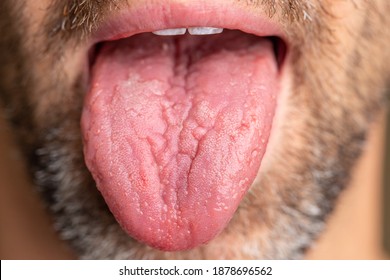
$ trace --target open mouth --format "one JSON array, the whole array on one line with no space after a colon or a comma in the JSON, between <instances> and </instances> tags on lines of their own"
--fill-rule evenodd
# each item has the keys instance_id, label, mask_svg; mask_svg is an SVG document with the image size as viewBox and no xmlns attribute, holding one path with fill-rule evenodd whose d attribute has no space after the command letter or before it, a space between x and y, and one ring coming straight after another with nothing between
<instances>
[{"instance_id":1,"label":"open mouth","mask_svg":"<svg viewBox=\"0 0 390 280\"><path fill-rule=\"evenodd\" d=\"M188 24L183 14L171 15L176 24L165 23L164 28L144 27L138 31L121 32L105 37L110 39L95 45L96 52L91 61L91 80L90 89L85 99L82 120L82 129L86 164L111 211L121 226L130 236L155 248L172 251L189 249L208 242L224 229L232 217L241 200L252 184L259 170L267 145L276 108L280 84L280 78L287 50L286 43L276 34L253 35L239 30L231 30L222 24L207 26ZM189 19L197 17L195 12Z\"/></svg>"}]
</instances>

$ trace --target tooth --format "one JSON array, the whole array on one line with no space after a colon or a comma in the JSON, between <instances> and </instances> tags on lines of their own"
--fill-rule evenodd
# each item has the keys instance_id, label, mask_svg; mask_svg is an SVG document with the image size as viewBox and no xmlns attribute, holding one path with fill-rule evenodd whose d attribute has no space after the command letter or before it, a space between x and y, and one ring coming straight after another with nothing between
<instances>
[{"instance_id":1,"label":"tooth","mask_svg":"<svg viewBox=\"0 0 390 280\"><path fill-rule=\"evenodd\" d=\"M182 35L186 33L186 28L176 28L174 29L167 29L155 31L154 30L153 34L161 36L167 36L178 35Z\"/></svg>"},{"instance_id":2,"label":"tooth","mask_svg":"<svg viewBox=\"0 0 390 280\"><path fill-rule=\"evenodd\" d=\"M192 35L206 35L222 33L223 32L223 28L207 27L190 27L192 28L188 28L188 32Z\"/></svg>"}]
</instances>

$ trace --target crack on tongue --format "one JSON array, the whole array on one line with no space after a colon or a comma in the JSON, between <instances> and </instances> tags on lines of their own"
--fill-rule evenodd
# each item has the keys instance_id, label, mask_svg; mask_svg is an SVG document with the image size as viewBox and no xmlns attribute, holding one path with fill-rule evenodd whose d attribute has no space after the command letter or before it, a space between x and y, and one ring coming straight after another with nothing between
<instances>
[{"instance_id":1,"label":"crack on tongue","mask_svg":"<svg viewBox=\"0 0 390 280\"><path fill-rule=\"evenodd\" d=\"M179 250L191 248L209 241L224 228L231 218L241 199L254 179L265 151L274 112L277 87L277 68L270 42L253 36L243 36L231 31L211 38L185 36L178 38L161 38L147 34L124 40L108 43L103 46L94 66L92 87L85 100L82 121L85 161L110 209L120 224L131 236L156 248L167 250Z\"/></svg>"}]
</instances>

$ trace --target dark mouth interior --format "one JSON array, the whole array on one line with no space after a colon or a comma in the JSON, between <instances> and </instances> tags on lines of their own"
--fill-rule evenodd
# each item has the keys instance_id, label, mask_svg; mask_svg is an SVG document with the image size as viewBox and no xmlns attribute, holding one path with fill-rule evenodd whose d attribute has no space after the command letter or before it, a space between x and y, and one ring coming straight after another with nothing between
<instances>
[{"instance_id":1,"label":"dark mouth interior","mask_svg":"<svg viewBox=\"0 0 390 280\"><path fill-rule=\"evenodd\" d=\"M287 51L287 47L284 41L281 38L274 36L269 37L269 38L272 42L273 43L274 53L279 69L279 71L282 67L284 63L286 57Z\"/></svg>"}]
</instances>

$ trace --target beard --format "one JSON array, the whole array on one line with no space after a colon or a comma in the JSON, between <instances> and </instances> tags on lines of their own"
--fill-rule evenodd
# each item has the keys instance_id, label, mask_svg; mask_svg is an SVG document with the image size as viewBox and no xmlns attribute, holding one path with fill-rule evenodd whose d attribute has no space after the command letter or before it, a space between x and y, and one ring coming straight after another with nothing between
<instances>
[{"instance_id":1,"label":"beard","mask_svg":"<svg viewBox=\"0 0 390 280\"><path fill-rule=\"evenodd\" d=\"M0 31L5 35L0 42L1 64L0 94L10 119L19 134L20 143L31 169L31 174L54 217L54 225L63 239L68 240L81 258L96 259L185 259L248 258L291 259L300 258L324 228L326 219L334 208L337 198L348 182L350 171L363 148L369 125L386 102L385 91L390 79L388 62L389 52L385 52L390 36L381 28L390 24L383 12L390 8L386 1L365 2L350 24L348 17L341 24L330 9L325 8L322 0L310 5L305 1L288 6L264 0L260 6L271 15L283 21L291 39L287 69L291 86L282 97L283 111L279 110L275 118L275 128L269 141L273 143L267 164L259 173L230 222L221 234L209 243L188 251L176 252L165 252L153 249L129 237L122 229L109 210L84 162L80 121L84 97L87 91L86 76L82 72L69 74L65 69L71 58L71 54L104 16L108 6L119 1L102 1L101 6L94 7L91 0L80 14L69 12L67 17L58 17L59 2L52 6L38 31L25 34L24 30L29 30L28 21L23 15L25 10L10 1L1 1L0 11L4 11L0 21ZM71 12L74 1L66 1ZM92 21L93 12L102 16ZM64 29L52 28L64 22ZM78 24L76 19L83 20L88 24ZM299 15L310 15L310 25L307 18Z\"/></svg>"}]
</instances>

